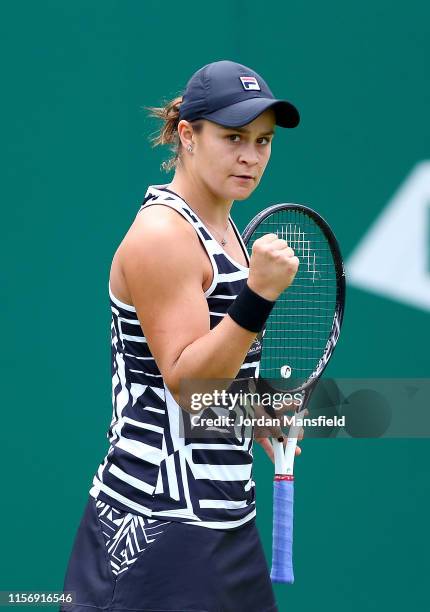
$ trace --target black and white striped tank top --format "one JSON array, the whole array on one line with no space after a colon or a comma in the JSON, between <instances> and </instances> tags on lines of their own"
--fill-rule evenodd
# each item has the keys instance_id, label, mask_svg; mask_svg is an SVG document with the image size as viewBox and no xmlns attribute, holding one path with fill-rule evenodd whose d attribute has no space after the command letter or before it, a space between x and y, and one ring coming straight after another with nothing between
<instances>
[{"instance_id":1,"label":"black and white striped tank top","mask_svg":"<svg viewBox=\"0 0 430 612\"><path fill-rule=\"evenodd\" d=\"M107 435L110 445L107 455L96 472L90 493L93 497L117 508L156 519L181 521L215 529L236 528L255 517L255 487L252 470L252 436L243 430L228 438L187 438L180 426L180 420L191 416L180 408L170 393L150 352L137 316L135 308L120 301L113 295L109 285L112 318L111 325L112 357L112 390L113 416ZM237 263L226 253L197 216L180 197L162 186L150 186L140 210L145 206L160 204L173 208L194 227L207 253L213 268L213 281L205 293L209 311L211 329L219 323L248 278L248 268ZM246 379L256 376L260 357L259 343L255 342L248 353L237 378ZM247 253L237 229L231 221L235 232L245 253Z\"/></svg>"}]
</instances>

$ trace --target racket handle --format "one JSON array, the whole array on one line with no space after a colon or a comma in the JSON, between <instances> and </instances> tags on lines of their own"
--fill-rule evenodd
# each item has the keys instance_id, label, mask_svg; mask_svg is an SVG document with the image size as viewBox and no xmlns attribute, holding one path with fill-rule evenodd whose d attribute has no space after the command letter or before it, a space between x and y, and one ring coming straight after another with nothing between
<instances>
[{"instance_id":1,"label":"racket handle","mask_svg":"<svg viewBox=\"0 0 430 612\"><path fill-rule=\"evenodd\" d=\"M273 526L272 561L271 578L272 582L287 583L294 583L292 551L293 537L293 514L294 492L294 482L293 477L277 479L275 476L274 485Z\"/></svg>"}]
</instances>

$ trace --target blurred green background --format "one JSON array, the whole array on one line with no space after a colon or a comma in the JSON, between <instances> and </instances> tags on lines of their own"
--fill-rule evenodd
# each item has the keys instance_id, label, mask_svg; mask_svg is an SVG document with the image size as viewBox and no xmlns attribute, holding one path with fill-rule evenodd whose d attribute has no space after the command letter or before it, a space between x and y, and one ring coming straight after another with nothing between
<instances>
[{"instance_id":1,"label":"blurred green background","mask_svg":"<svg viewBox=\"0 0 430 612\"><path fill-rule=\"evenodd\" d=\"M290 98L301 110L302 122L297 131L277 130L271 162L259 189L249 201L236 203L232 212L241 229L256 212L271 203L289 200L311 204L331 223L347 259L417 163L430 158L430 4L426 1L393 2L386 0L260 3L253 0L219 0L214 4L142 1L23 0L3 5L1 22L2 90L2 263L3 349L0 354L3 392L1 447L2 476L0 590L61 590L68 558L93 475L107 448L106 432L111 419L110 314L107 287L111 258L136 214L147 186L169 180L158 169L167 152L151 150L147 137L157 126L141 109L178 94L193 71L213 60L232 59L250 66L263 75L277 96ZM309 439L297 464L295 551L296 585L275 587L279 609L347 611L429 609L428 585L429 440L325 440ZM331 375L349 377L428 377L429 308L419 308L350 285L343 333L330 368ZM268 557L271 549L272 466L259 449L256 458L258 522ZM388 249L408 256L410 245L418 238L401 227ZM399 274L398 283L408 285L409 277Z\"/></svg>"}]
</instances>

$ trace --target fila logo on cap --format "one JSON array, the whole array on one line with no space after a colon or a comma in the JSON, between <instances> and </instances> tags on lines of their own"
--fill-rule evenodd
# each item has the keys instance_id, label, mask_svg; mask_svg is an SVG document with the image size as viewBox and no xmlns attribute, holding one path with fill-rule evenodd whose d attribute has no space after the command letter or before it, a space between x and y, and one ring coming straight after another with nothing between
<instances>
[{"instance_id":1,"label":"fila logo on cap","mask_svg":"<svg viewBox=\"0 0 430 612\"><path fill-rule=\"evenodd\" d=\"M256 90L260 91L260 87L255 77L247 76L243 76L245 77L240 77L240 79L245 90Z\"/></svg>"}]
</instances>

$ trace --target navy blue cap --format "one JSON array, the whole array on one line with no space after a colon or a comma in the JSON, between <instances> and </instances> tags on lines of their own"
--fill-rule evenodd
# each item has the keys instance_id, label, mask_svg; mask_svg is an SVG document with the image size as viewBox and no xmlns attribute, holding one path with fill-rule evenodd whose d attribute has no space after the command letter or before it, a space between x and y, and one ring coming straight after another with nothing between
<instances>
[{"instance_id":1,"label":"navy blue cap","mask_svg":"<svg viewBox=\"0 0 430 612\"><path fill-rule=\"evenodd\" d=\"M191 121L199 119L206 119L226 127L239 127L249 123L266 110L271 108L275 111L276 124L282 127L293 128L299 124L300 118L299 112L293 104L285 100L279 100L274 97L266 82L253 70L243 65L231 61L223 60L206 65L197 71L188 82L179 111L179 119Z\"/></svg>"}]
</instances>

